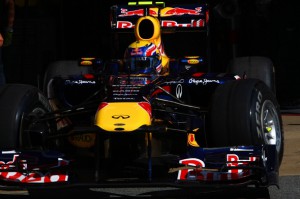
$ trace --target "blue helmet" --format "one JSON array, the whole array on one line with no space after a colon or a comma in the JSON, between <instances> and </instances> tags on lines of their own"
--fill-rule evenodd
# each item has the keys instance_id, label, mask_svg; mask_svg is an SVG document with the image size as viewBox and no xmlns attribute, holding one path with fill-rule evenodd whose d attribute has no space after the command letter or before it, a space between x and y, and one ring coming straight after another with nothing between
<instances>
[{"instance_id":1,"label":"blue helmet","mask_svg":"<svg viewBox=\"0 0 300 199\"><path fill-rule=\"evenodd\" d=\"M161 54L156 45L148 41L136 41L128 46L124 56L126 68L130 73L137 74L158 74L161 72L162 68L162 59Z\"/></svg>"}]
</instances>

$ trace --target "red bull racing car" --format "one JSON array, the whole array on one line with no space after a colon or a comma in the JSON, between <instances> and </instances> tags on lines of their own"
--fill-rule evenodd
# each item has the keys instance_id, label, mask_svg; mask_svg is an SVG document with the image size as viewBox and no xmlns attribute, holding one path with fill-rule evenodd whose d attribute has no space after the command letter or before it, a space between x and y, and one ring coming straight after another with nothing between
<instances>
[{"instance_id":1,"label":"red bull racing car","mask_svg":"<svg viewBox=\"0 0 300 199\"><path fill-rule=\"evenodd\" d=\"M283 154L283 134L281 116L272 83L273 71L267 58L256 57L238 58L233 62L229 73L210 72L205 49L200 55L188 52L200 46L192 46L186 51L179 45L176 52L190 53L185 56L175 58L166 54L167 46L163 42L174 33L207 34L209 22L209 6L202 3L173 5L160 2L134 2L124 5L115 5L111 7L111 30L120 38L129 34L135 39L118 41L115 37L114 42L128 42L122 59L106 60L94 58L82 58L77 61L59 61L50 65L45 75L43 89L21 84L7 84L0 88L0 108L2 117L0 121L0 181L2 185L32 186L61 184L65 185L85 182L104 187L172 186L177 187L205 187L248 186L266 187L278 184L279 167ZM250 67L249 60L257 64ZM258 73L251 73L254 68ZM260 74L267 76L261 78ZM242 75L237 73L243 71Z\"/></svg>"}]
</instances>

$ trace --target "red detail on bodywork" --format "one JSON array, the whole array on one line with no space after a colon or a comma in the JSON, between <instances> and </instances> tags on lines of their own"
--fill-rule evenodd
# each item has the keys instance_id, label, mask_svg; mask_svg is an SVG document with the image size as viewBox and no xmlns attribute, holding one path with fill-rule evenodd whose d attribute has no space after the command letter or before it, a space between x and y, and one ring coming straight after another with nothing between
<instances>
[{"instance_id":1,"label":"red detail on bodywork","mask_svg":"<svg viewBox=\"0 0 300 199\"><path fill-rule=\"evenodd\" d=\"M161 20L161 27L178 27L185 28L204 27L205 25L205 23L204 19L194 20L193 19L188 23L180 23L176 21L172 20ZM116 29L128 29L136 27L134 26L136 25L129 21L117 21Z\"/></svg>"},{"instance_id":2,"label":"red detail on bodywork","mask_svg":"<svg viewBox=\"0 0 300 199\"><path fill-rule=\"evenodd\" d=\"M39 168L37 167L34 172L26 171L28 172L20 172L12 171L14 172L8 171L0 172L0 179L7 181L25 183L48 183L63 182L67 182L68 180L68 174L64 172L60 173L60 172L51 171L46 173L38 172ZM17 167L15 166L19 166L19 169L21 169L25 171L29 168L29 165L27 165L26 160L17 160L20 158L18 154L14 154L12 160L7 162L1 161L0 162L0 169L3 170L7 170L12 169ZM69 164L69 161L59 158L56 166L65 166Z\"/></svg>"},{"instance_id":3,"label":"red detail on bodywork","mask_svg":"<svg viewBox=\"0 0 300 199\"><path fill-rule=\"evenodd\" d=\"M206 11L206 24L208 24L209 20L209 11Z\"/></svg>"},{"instance_id":4,"label":"red detail on bodywork","mask_svg":"<svg viewBox=\"0 0 300 199\"><path fill-rule=\"evenodd\" d=\"M18 156L19 158L19 154L15 154L14 156L13 154L13 158L12 160L7 162L1 161L0 162L0 169L3 170L10 169L8 168L14 167L14 166L17 161ZM21 161L18 162L20 162L19 166L23 169L27 169L26 163L21 163Z\"/></svg>"},{"instance_id":5,"label":"red detail on bodywork","mask_svg":"<svg viewBox=\"0 0 300 199\"><path fill-rule=\"evenodd\" d=\"M192 143L195 139L195 138L194 134L191 134L190 136L190 140Z\"/></svg>"},{"instance_id":6,"label":"red detail on bodywork","mask_svg":"<svg viewBox=\"0 0 300 199\"><path fill-rule=\"evenodd\" d=\"M100 104L98 108L98 111L102 109L103 108L109 104L107 102L104 102L100 103Z\"/></svg>"},{"instance_id":7,"label":"red detail on bodywork","mask_svg":"<svg viewBox=\"0 0 300 199\"><path fill-rule=\"evenodd\" d=\"M169 16L180 15L178 16L186 14L189 15L200 15L201 11L202 11L202 7L198 7L194 9L188 9L184 8L176 7L175 8L171 8L171 9L164 13L162 14L165 15Z\"/></svg>"},{"instance_id":8,"label":"red detail on bodywork","mask_svg":"<svg viewBox=\"0 0 300 199\"><path fill-rule=\"evenodd\" d=\"M191 20L191 22L189 23L178 23L177 21L169 20L162 20L161 22L161 26L164 27L180 27L184 28L185 26L185 28L192 27L204 27L205 25L205 23L203 19L198 19L200 20Z\"/></svg>"},{"instance_id":9,"label":"red detail on bodywork","mask_svg":"<svg viewBox=\"0 0 300 199\"><path fill-rule=\"evenodd\" d=\"M150 117L151 119L152 117L152 110L151 106L149 102L140 102L138 103L140 107L141 106L144 110L146 110Z\"/></svg>"},{"instance_id":10,"label":"red detail on bodywork","mask_svg":"<svg viewBox=\"0 0 300 199\"><path fill-rule=\"evenodd\" d=\"M161 26L164 27L177 27L177 22L176 21L168 20L164 20L161 22Z\"/></svg>"},{"instance_id":11,"label":"red detail on bodywork","mask_svg":"<svg viewBox=\"0 0 300 199\"><path fill-rule=\"evenodd\" d=\"M162 17L167 16L174 16L189 15L200 15L202 11L202 7L196 7L195 9L191 9L176 7L172 8L169 8L166 12L162 11L160 14ZM137 16L144 16L144 9L129 10L125 8L120 8L121 14L118 15L118 17L122 17ZM149 9L149 15L156 16L159 14L153 9Z\"/></svg>"},{"instance_id":12,"label":"red detail on bodywork","mask_svg":"<svg viewBox=\"0 0 300 199\"><path fill-rule=\"evenodd\" d=\"M205 163L201 160L194 158L187 158L189 159L184 159L179 161L179 163L184 165L191 166L195 166L195 169L185 169L179 170L177 179L180 180L186 180L188 179L188 175L193 175L197 176L198 181L199 180L203 180L204 176L201 173L202 169L201 168L205 167Z\"/></svg>"},{"instance_id":13,"label":"red detail on bodywork","mask_svg":"<svg viewBox=\"0 0 300 199\"><path fill-rule=\"evenodd\" d=\"M67 174L57 173L50 173L50 172L45 174L36 171L36 172L29 173L13 172L0 172L0 178L1 178L8 181L24 183L50 183L63 182L67 182L68 180L68 176Z\"/></svg>"},{"instance_id":14,"label":"red detail on bodywork","mask_svg":"<svg viewBox=\"0 0 300 199\"><path fill-rule=\"evenodd\" d=\"M83 74L84 78L89 79L93 79L95 76L92 74L84 74L84 76Z\"/></svg>"},{"instance_id":15,"label":"red detail on bodywork","mask_svg":"<svg viewBox=\"0 0 300 199\"><path fill-rule=\"evenodd\" d=\"M256 157L251 156L250 155L248 159L243 159L241 160L238 155L234 154L227 154L226 158L228 163L226 165L232 168L229 168L227 172L219 172L221 171L211 172L201 168L205 168L205 163L201 160L200 159L192 158L184 159L179 161L180 164L188 166L192 166L196 167L191 169L191 168L179 170L177 179L180 180L197 180L216 181L220 181L233 180L240 179L247 176L251 175L251 170L247 169L237 169L233 168L242 165L248 166L249 162L257 161Z\"/></svg>"},{"instance_id":16,"label":"red detail on bodywork","mask_svg":"<svg viewBox=\"0 0 300 199\"><path fill-rule=\"evenodd\" d=\"M157 94L164 92L160 89L158 89L154 91L151 96L152 97L156 95L159 95ZM171 90L170 86L163 86L162 88L167 91L170 92Z\"/></svg>"},{"instance_id":17,"label":"red detail on bodywork","mask_svg":"<svg viewBox=\"0 0 300 199\"><path fill-rule=\"evenodd\" d=\"M191 27L204 27L205 24L203 19L198 19L200 20L191 20ZM189 27L188 25L187 27Z\"/></svg>"},{"instance_id":18,"label":"red detail on bodywork","mask_svg":"<svg viewBox=\"0 0 300 199\"><path fill-rule=\"evenodd\" d=\"M194 77L200 77L206 73L197 72L199 73L195 73L191 76Z\"/></svg>"},{"instance_id":19,"label":"red detail on bodywork","mask_svg":"<svg viewBox=\"0 0 300 199\"><path fill-rule=\"evenodd\" d=\"M133 28L134 26L134 24L132 22L128 21L117 21L117 28L120 29Z\"/></svg>"},{"instance_id":20,"label":"red detail on bodywork","mask_svg":"<svg viewBox=\"0 0 300 199\"><path fill-rule=\"evenodd\" d=\"M144 9L140 9L132 10L128 11L127 9L121 8L121 13L123 13L118 16L120 17L135 16L135 15L139 16L143 16L144 14Z\"/></svg>"},{"instance_id":21,"label":"red detail on bodywork","mask_svg":"<svg viewBox=\"0 0 300 199\"><path fill-rule=\"evenodd\" d=\"M236 167L240 165L246 165L250 162L256 161L256 157L249 157L249 159L247 160L241 160L238 158L240 157L235 154L228 154L227 157L227 161L230 163L227 163L227 166L230 167ZM242 169L231 169L227 172L232 173L238 173L242 172Z\"/></svg>"}]
</instances>

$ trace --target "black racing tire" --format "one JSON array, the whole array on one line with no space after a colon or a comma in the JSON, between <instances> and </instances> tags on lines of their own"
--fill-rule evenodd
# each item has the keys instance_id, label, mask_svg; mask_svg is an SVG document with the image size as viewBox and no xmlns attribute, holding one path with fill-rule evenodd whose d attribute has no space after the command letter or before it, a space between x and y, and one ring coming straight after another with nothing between
<instances>
[{"instance_id":1,"label":"black racing tire","mask_svg":"<svg viewBox=\"0 0 300 199\"><path fill-rule=\"evenodd\" d=\"M32 121L36 118L42 115L51 111L51 108L46 98L39 89L35 87L30 85L18 84L7 84L0 87L0 110L2 116L0 122L0 146L1 150L6 149L23 149L39 147L39 149L42 144L42 137L37 137L31 136L29 132L34 129L45 130L44 133L52 131L56 128L53 121L45 121L47 122L33 124ZM37 133L41 135L41 132Z\"/></svg>"},{"instance_id":2,"label":"black racing tire","mask_svg":"<svg viewBox=\"0 0 300 199\"><path fill-rule=\"evenodd\" d=\"M241 79L227 82L218 86L213 94L210 114L210 126L211 130L208 135L208 142L210 147L240 146L245 145L253 145L257 146L266 145L276 145L276 148L278 155L280 165L283 155L284 143L284 138L282 124L282 120L278 103L273 92L268 87L265 83L257 79Z\"/></svg>"},{"instance_id":3,"label":"black racing tire","mask_svg":"<svg viewBox=\"0 0 300 199\"><path fill-rule=\"evenodd\" d=\"M238 57L233 59L230 63L228 68L228 72L231 73L236 74L243 78L245 75L246 77L247 78L254 78L259 79L266 83L271 89L274 93L275 94L276 94L275 73L275 69L272 60L266 57L256 56L250 56L246 57Z\"/></svg>"},{"instance_id":4,"label":"black racing tire","mask_svg":"<svg viewBox=\"0 0 300 199\"><path fill-rule=\"evenodd\" d=\"M48 83L52 78L57 77L67 77L75 75L80 75L90 73L93 71L93 67L91 66L80 66L77 60L60 60L62 61L57 61L52 63L48 66L44 76L43 83L43 92L46 93L47 93L47 89Z\"/></svg>"}]
</instances>

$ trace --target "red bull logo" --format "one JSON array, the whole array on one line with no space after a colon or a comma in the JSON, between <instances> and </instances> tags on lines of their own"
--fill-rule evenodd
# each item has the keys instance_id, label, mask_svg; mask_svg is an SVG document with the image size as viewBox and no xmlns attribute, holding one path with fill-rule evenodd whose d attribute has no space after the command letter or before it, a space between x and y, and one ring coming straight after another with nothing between
<instances>
[{"instance_id":1,"label":"red bull logo","mask_svg":"<svg viewBox=\"0 0 300 199\"><path fill-rule=\"evenodd\" d=\"M203 11L202 7L197 7L193 9L184 8L180 7L167 7L160 10L160 17L176 16L189 15L200 15L204 14L201 12ZM121 8L120 10L121 14L117 15L120 17L139 16L144 16L144 9L129 10L126 8ZM149 15L154 16L158 16L158 9L156 8L150 8L149 11Z\"/></svg>"},{"instance_id":2,"label":"red bull logo","mask_svg":"<svg viewBox=\"0 0 300 199\"><path fill-rule=\"evenodd\" d=\"M228 163L227 164L228 167L232 167L226 172L220 172L217 170L204 168L206 167L205 163L201 160L196 158L191 158L183 159L178 162L183 165L185 165L183 167L175 169L170 169L169 172L171 173L177 170L178 170L178 174L177 179L180 180L205 180L209 181L224 180L231 180L238 179L242 178L251 174L251 171L248 169L234 169L240 165L244 165L246 166L251 162L257 161L257 158L251 156L247 158L249 159L241 159L238 155L234 154L228 154L226 158Z\"/></svg>"},{"instance_id":3,"label":"red bull logo","mask_svg":"<svg viewBox=\"0 0 300 199\"><path fill-rule=\"evenodd\" d=\"M39 172L40 168L33 168L34 172L24 172L28 167L26 160L19 159L19 154L14 154L11 161L6 162L4 161L0 161L0 169L2 170L0 173L0 179L4 179L7 181L15 182L28 183L46 183L63 182L67 182L68 180L68 174L66 173L60 173L53 171L47 172L46 174L41 172ZM58 157L58 161L57 166L64 166L69 164L69 162ZM10 171L8 170L15 167L16 164L20 166L21 167L19 168L24 170L21 172Z\"/></svg>"},{"instance_id":4,"label":"red bull logo","mask_svg":"<svg viewBox=\"0 0 300 199\"><path fill-rule=\"evenodd\" d=\"M121 17L136 16L143 16L144 14L144 10L142 9L132 10L128 11L128 9L121 8L121 14L118 16Z\"/></svg>"},{"instance_id":5,"label":"red bull logo","mask_svg":"<svg viewBox=\"0 0 300 199\"><path fill-rule=\"evenodd\" d=\"M161 22L161 26L164 27L188 27L186 28L191 27L204 27L205 25L205 23L203 19L198 19L200 20L191 20L191 22L189 23L178 23L177 21L171 20L162 20Z\"/></svg>"},{"instance_id":6,"label":"red bull logo","mask_svg":"<svg viewBox=\"0 0 300 199\"><path fill-rule=\"evenodd\" d=\"M178 23L177 21L173 20L162 20L161 23L161 27L176 27L189 28L204 27L205 25L206 24L204 19L194 20L193 19L188 23ZM129 21L117 21L116 29L121 29L134 28L135 24Z\"/></svg>"},{"instance_id":7,"label":"red bull logo","mask_svg":"<svg viewBox=\"0 0 300 199\"><path fill-rule=\"evenodd\" d=\"M162 9L160 14L161 14L162 18L164 16L173 16L190 15L200 15L202 11L202 7L197 7L194 9L190 9L177 7L173 8L171 7L167 7L163 9Z\"/></svg>"}]
</instances>

